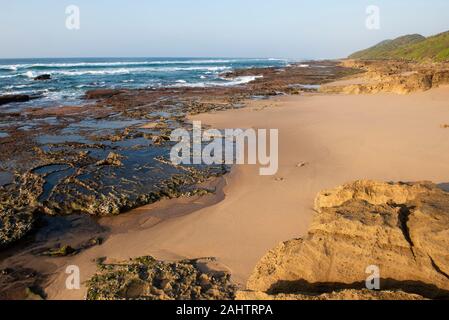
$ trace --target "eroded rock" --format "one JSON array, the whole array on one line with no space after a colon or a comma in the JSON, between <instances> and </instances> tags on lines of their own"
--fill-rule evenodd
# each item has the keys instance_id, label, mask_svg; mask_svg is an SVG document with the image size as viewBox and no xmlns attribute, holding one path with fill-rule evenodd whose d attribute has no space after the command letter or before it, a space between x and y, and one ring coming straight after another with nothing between
<instances>
[{"instance_id":1,"label":"eroded rock","mask_svg":"<svg viewBox=\"0 0 449 320\"><path fill-rule=\"evenodd\" d=\"M16 177L15 183L0 187L0 248L8 245L13 242L18 240L31 231L35 220L34 214L38 205L37 198L42 190L43 180L38 176L30 173Z\"/></svg>"},{"instance_id":2,"label":"eroded rock","mask_svg":"<svg viewBox=\"0 0 449 320\"><path fill-rule=\"evenodd\" d=\"M0 96L0 105L2 105L15 102L26 102L30 100L30 96L28 95L2 95L4 96Z\"/></svg>"},{"instance_id":3,"label":"eroded rock","mask_svg":"<svg viewBox=\"0 0 449 320\"><path fill-rule=\"evenodd\" d=\"M117 167L123 166L121 159L125 158L124 157L116 153L112 152L110 152L107 157L107 158L98 162L97 163L98 166L119 166Z\"/></svg>"},{"instance_id":4,"label":"eroded rock","mask_svg":"<svg viewBox=\"0 0 449 320\"><path fill-rule=\"evenodd\" d=\"M340 290L360 290L366 287L367 266L379 266L382 290L400 290L406 293L418 294L428 298L449 298L449 194L437 188L434 184L425 182L404 184L382 183L371 181L358 181L319 194L315 202L316 215L308 234L304 239L287 241L268 253L257 266L247 285L248 290L273 294L308 294L318 295Z\"/></svg>"},{"instance_id":5,"label":"eroded rock","mask_svg":"<svg viewBox=\"0 0 449 320\"><path fill-rule=\"evenodd\" d=\"M283 300L292 301L299 300L312 301L335 300L409 300L421 300L426 299L421 296L413 294L406 293L402 291L375 291L366 289L364 290L343 290L336 292L326 293L318 295L294 294L284 294L270 295L264 292L242 291L237 292L236 296L236 300L261 301Z\"/></svg>"},{"instance_id":6,"label":"eroded rock","mask_svg":"<svg viewBox=\"0 0 449 320\"><path fill-rule=\"evenodd\" d=\"M117 264L99 264L100 271L87 283L88 289L87 300L120 300L124 299L155 300L228 300L234 298L236 287L231 281L229 273L202 270L199 260L189 260L170 263L162 262L150 257L144 257Z\"/></svg>"},{"instance_id":7,"label":"eroded rock","mask_svg":"<svg viewBox=\"0 0 449 320\"><path fill-rule=\"evenodd\" d=\"M400 94L406 94L414 92L425 91L444 85L449 84L449 65L444 63L436 64L422 64L400 61L370 61L346 60L341 63L345 66L365 70L365 72L358 81L343 83L332 83L321 87L319 91L327 93L362 94L373 94L383 92L390 92Z\"/></svg>"}]
</instances>

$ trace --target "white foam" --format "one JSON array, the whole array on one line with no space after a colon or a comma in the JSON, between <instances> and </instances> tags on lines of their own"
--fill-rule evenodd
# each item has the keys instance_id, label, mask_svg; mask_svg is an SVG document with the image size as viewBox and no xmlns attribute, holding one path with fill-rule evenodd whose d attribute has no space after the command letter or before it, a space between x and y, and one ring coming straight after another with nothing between
<instances>
[{"instance_id":1,"label":"white foam","mask_svg":"<svg viewBox=\"0 0 449 320\"><path fill-rule=\"evenodd\" d=\"M204 67L165 67L159 68L155 67L143 68L121 68L115 69L93 70L71 71L59 71L51 72L52 75L77 76L90 75L110 75L139 74L153 72L173 72L194 71L198 71L219 72L232 69L231 67ZM30 72L32 71L28 71L27 74Z\"/></svg>"},{"instance_id":2,"label":"white foam","mask_svg":"<svg viewBox=\"0 0 449 320\"><path fill-rule=\"evenodd\" d=\"M84 62L62 63L45 63L23 64L8 65L0 66L0 69L11 71L16 71L19 69L48 68L66 68L89 67L109 67L122 66L145 65L169 65L186 64L191 65L200 64L217 64L240 63L249 62L272 61L288 61L284 59L272 58L264 59L259 58L255 59L200 59L178 60L162 60L128 61L106 62Z\"/></svg>"},{"instance_id":3,"label":"white foam","mask_svg":"<svg viewBox=\"0 0 449 320\"><path fill-rule=\"evenodd\" d=\"M236 62L245 61L247 60L225 60L221 59L211 60L205 59L203 60L172 60L150 61L137 61L105 62L90 62L68 63L43 63L27 64L9 65L4 67L11 71L13 67L15 71L19 68L23 69L44 68L65 68L88 67L112 67L117 66L150 65L159 65L182 64L220 64Z\"/></svg>"},{"instance_id":4,"label":"white foam","mask_svg":"<svg viewBox=\"0 0 449 320\"><path fill-rule=\"evenodd\" d=\"M29 78L34 78L36 77L34 73L31 71L26 71L28 72L24 73L24 77L25 76Z\"/></svg>"},{"instance_id":5,"label":"white foam","mask_svg":"<svg viewBox=\"0 0 449 320\"><path fill-rule=\"evenodd\" d=\"M237 77L232 79L228 79L222 78L227 82L216 82L208 81L210 82L205 82L187 83L189 82L174 84L176 85L172 85L172 87L186 87L199 88L212 87L229 86L233 86L246 84L256 80L256 79L263 78L263 76L240 76L242 77Z\"/></svg>"},{"instance_id":6,"label":"white foam","mask_svg":"<svg viewBox=\"0 0 449 320\"><path fill-rule=\"evenodd\" d=\"M0 70L11 71L17 71L18 65L2 65L1 67L0 65Z\"/></svg>"}]
</instances>

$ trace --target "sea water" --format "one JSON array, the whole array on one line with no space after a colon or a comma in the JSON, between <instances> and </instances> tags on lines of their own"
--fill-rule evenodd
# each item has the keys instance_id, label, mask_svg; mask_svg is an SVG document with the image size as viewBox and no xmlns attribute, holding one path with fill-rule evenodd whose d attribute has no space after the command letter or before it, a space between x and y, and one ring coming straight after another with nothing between
<instances>
[{"instance_id":1,"label":"sea water","mask_svg":"<svg viewBox=\"0 0 449 320\"><path fill-rule=\"evenodd\" d=\"M45 106L63 104L82 104L82 95L88 90L106 88L149 88L172 87L204 87L241 85L255 80L256 76L247 76L228 79L222 76L225 73L237 69L268 67L283 67L289 62L281 59L236 59L214 58L76 58L69 59L0 59L0 95L13 94L23 94L39 96L39 98L26 103L21 103L20 106ZM51 74L51 80L43 81L35 81L34 78L44 74Z\"/></svg>"}]
</instances>

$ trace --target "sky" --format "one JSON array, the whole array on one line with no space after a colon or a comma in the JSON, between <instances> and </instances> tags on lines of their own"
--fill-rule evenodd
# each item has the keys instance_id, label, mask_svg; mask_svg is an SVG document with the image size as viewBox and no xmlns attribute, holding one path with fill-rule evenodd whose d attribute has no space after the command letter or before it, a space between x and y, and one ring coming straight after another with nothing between
<instances>
[{"instance_id":1,"label":"sky","mask_svg":"<svg viewBox=\"0 0 449 320\"><path fill-rule=\"evenodd\" d=\"M341 58L355 51L372 45L383 40L415 32L427 36L449 30L449 0L236 0L35 0L0 0L0 58L81 57L252 57L304 59ZM80 30L69 30L66 26L66 7L70 5L76 5L80 11ZM366 10L371 4L379 7L380 29L368 29L365 24L368 17Z\"/></svg>"}]
</instances>

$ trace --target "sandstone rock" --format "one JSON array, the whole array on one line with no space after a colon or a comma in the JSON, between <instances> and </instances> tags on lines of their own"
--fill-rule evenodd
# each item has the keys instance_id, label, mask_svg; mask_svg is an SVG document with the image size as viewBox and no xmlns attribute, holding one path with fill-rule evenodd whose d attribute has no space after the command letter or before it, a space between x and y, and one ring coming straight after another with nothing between
<instances>
[{"instance_id":1,"label":"sandstone rock","mask_svg":"<svg viewBox=\"0 0 449 320\"><path fill-rule=\"evenodd\" d=\"M332 190L326 190L319 193L315 200L315 204L314 209L319 212L326 208L338 207L351 200L363 200L374 205L380 205L388 203L393 203L401 205L413 200L417 197L425 193L434 192L440 193L440 190L430 183L407 184L401 183L388 183L372 181L356 181L336 188Z\"/></svg>"},{"instance_id":2,"label":"sandstone rock","mask_svg":"<svg viewBox=\"0 0 449 320\"><path fill-rule=\"evenodd\" d=\"M379 266L382 290L401 290L407 293L418 294L428 298L449 298L449 195L429 182L404 184L381 183L372 181L358 181L319 194L315 202L315 208L317 212L307 237L286 242L268 253L257 266L247 285L248 290L265 292L269 294L304 293L317 295L345 289L360 290L365 288L365 282L368 276L366 272L368 266Z\"/></svg>"},{"instance_id":3,"label":"sandstone rock","mask_svg":"<svg viewBox=\"0 0 449 320\"><path fill-rule=\"evenodd\" d=\"M400 94L406 94L419 91L426 91L449 83L449 64L422 64L400 61L369 61L347 60L342 62L342 66L361 69L366 71L363 77L363 83L343 84L333 84L325 85L320 88L320 92L331 93L358 94L370 94L382 92L390 92Z\"/></svg>"},{"instance_id":4,"label":"sandstone rock","mask_svg":"<svg viewBox=\"0 0 449 320\"><path fill-rule=\"evenodd\" d=\"M411 294L400 291L378 291L368 290L345 290L317 295L295 294L284 294L270 295L264 292L244 291L238 291L236 295L236 300L251 301L255 300L260 301L285 300L289 301L302 300L308 301L331 300L422 300L426 299L419 295Z\"/></svg>"},{"instance_id":5,"label":"sandstone rock","mask_svg":"<svg viewBox=\"0 0 449 320\"><path fill-rule=\"evenodd\" d=\"M113 152L110 152L105 160L98 161L97 164L99 166L123 166L123 164L121 161L124 157L120 155Z\"/></svg>"}]
</instances>

